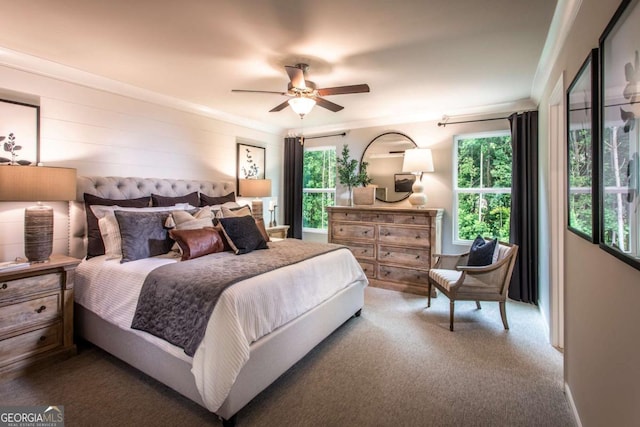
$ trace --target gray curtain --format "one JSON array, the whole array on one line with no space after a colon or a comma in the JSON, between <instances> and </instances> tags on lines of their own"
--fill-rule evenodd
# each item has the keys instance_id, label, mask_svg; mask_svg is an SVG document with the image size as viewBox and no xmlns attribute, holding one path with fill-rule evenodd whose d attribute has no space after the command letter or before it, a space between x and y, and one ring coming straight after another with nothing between
<instances>
[{"instance_id":1,"label":"gray curtain","mask_svg":"<svg viewBox=\"0 0 640 427\"><path fill-rule=\"evenodd\" d=\"M512 150L512 181L510 227L511 242L520 246L509 290L509 297L515 300L536 304L538 303L538 159L538 111L531 111L518 114L513 114L508 118L511 126Z\"/></svg>"},{"instance_id":2,"label":"gray curtain","mask_svg":"<svg viewBox=\"0 0 640 427\"><path fill-rule=\"evenodd\" d=\"M299 137L288 137L284 139L284 222L290 226L287 237L301 239L302 237L302 221L303 217L302 212L303 180L303 146Z\"/></svg>"}]
</instances>

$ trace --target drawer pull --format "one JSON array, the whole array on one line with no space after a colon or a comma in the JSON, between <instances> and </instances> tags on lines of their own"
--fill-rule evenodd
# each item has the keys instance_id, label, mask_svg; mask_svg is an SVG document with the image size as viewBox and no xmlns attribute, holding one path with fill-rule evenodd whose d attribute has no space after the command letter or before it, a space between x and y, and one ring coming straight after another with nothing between
<instances>
[{"instance_id":1,"label":"drawer pull","mask_svg":"<svg viewBox=\"0 0 640 427\"><path fill-rule=\"evenodd\" d=\"M368 230L364 230L366 231L363 231L363 234L367 235L368 234Z\"/></svg>"},{"instance_id":2,"label":"drawer pull","mask_svg":"<svg viewBox=\"0 0 640 427\"><path fill-rule=\"evenodd\" d=\"M420 239L420 235L416 235L415 238L416 239Z\"/></svg>"},{"instance_id":3,"label":"drawer pull","mask_svg":"<svg viewBox=\"0 0 640 427\"><path fill-rule=\"evenodd\" d=\"M1 287L2 290L4 290L8 288L8 285L5 283L3 283Z\"/></svg>"},{"instance_id":4,"label":"drawer pull","mask_svg":"<svg viewBox=\"0 0 640 427\"><path fill-rule=\"evenodd\" d=\"M385 257L391 256L389 255L392 253L388 252L385 254Z\"/></svg>"},{"instance_id":5,"label":"drawer pull","mask_svg":"<svg viewBox=\"0 0 640 427\"><path fill-rule=\"evenodd\" d=\"M40 342L42 342L46 341L46 336L41 336L39 339Z\"/></svg>"},{"instance_id":6,"label":"drawer pull","mask_svg":"<svg viewBox=\"0 0 640 427\"><path fill-rule=\"evenodd\" d=\"M42 306L36 310L37 313L41 313L46 310L46 306L42 305L44 306Z\"/></svg>"},{"instance_id":7,"label":"drawer pull","mask_svg":"<svg viewBox=\"0 0 640 427\"><path fill-rule=\"evenodd\" d=\"M420 255L416 255L415 259L420 259Z\"/></svg>"}]
</instances>

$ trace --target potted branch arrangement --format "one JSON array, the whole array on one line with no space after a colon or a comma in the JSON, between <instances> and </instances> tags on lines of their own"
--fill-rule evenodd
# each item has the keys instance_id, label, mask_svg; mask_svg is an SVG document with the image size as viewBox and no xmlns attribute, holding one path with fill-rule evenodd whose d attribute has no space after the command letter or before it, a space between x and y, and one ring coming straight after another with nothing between
<instances>
[{"instance_id":1,"label":"potted branch arrangement","mask_svg":"<svg viewBox=\"0 0 640 427\"><path fill-rule=\"evenodd\" d=\"M338 178L340 183L348 188L349 196L349 204L364 205L373 205L375 200L375 186L369 186L372 180L368 177L367 170L368 162L362 162L360 163L356 160L350 158L350 151L348 145L344 143L341 156L336 158Z\"/></svg>"}]
</instances>

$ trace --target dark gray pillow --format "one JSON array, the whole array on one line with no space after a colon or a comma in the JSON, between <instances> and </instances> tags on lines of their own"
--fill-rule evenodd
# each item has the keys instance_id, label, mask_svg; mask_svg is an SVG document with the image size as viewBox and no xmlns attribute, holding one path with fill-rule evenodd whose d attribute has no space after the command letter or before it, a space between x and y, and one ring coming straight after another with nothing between
<instances>
[{"instance_id":1,"label":"dark gray pillow","mask_svg":"<svg viewBox=\"0 0 640 427\"><path fill-rule=\"evenodd\" d=\"M171 250L173 242L164 226L166 220L170 214L170 211L154 212L137 212L117 211L117 209L114 213L118 222L122 243L122 256L121 263L137 260L167 253Z\"/></svg>"},{"instance_id":2,"label":"dark gray pillow","mask_svg":"<svg viewBox=\"0 0 640 427\"><path fill-rule=\"evenodd\" d=\"M197 191L181 196L171 197L163 196L155 194L151 194L152 207L168 207L173 206L180 203L187 203L194 207L198 207L199 203L199 195Z\"/></svg>"},{"instance_id":3,"label":"dark gray pillow","mask_svg":"<svg viewBox=\"0 0 640 427\"><path fill-rule=\"evenodd\" d=\"M88 238L87 247L87 259L96 256L105 255L105 250L104 243L98 225L98 219L90 208L91 205L113 206L115 205L123 207L138 207L140 208L149 206L150 196L133 199L108 199L86 193L84 193L85 208L87 221L87 234Z\"/></svg>"},{"instance_id":4,"label":"dark gray pillow","mask_svg":"<svg viewBox=\"0 0 640 427\"><path fill-rule=\"evenodd\" d=\"M469 254L467 265L470 266L484 266L492 264L493 256L497 243L497 239L487 242L482 236L478 235L472 244Z\"/></svg>"},{"instance_id":5,"label":"dark gray pillow","mask_svg":"<svg viewBox=\"0 0 640 427\"><path fill-rule=\"evenodd\" d=\"M240 217L219 218L219 223L226 238L229 244L236 255L241 254L245 254L258 249L268 249L268 245L257 226L253 216L242 216Z\"/></svg>"},{"instance_id":6,"label":"dark gray pillow","mask_svg":"<svg viewBox=\"0 0 640 427\"><path fill-rule=\"evenodd\" d=\"M212 196L208 196L204 194L200 193L200 206L208 206L221 205L227 202L235 202L236 200L235 192L232 192L226 195L217 197Z\"/></svg>"}]
</instances>

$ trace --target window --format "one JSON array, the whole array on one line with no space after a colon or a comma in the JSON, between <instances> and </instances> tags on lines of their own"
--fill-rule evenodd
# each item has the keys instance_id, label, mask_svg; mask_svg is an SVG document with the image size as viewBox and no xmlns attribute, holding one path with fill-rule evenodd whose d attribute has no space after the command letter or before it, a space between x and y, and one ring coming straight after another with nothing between
<instances>
[{"instance_id":1,"label":"window","mask_svg":"<svg viewBox=\"0 0 640 427\"><path fill-rule=\"evenodd\" d=\"M328 216L325 207L334 205L336 181L336 148L332 146L330 147L319 147L305 148L304 154L303 179L303 227L304 231L327 230Z\"/></svg>"},{"instance_id":2,"label":"window","mask_svg":"<svg viewBox=\"0 0 640 427\"><path fill-rule=\"evenodd\" d=\"M459 244L472 240L479 234L485 237L495 237L505 241L509 241L509 224L511 201L511 182L512 150L510 133L506 132L471 135L462 135L454 137L454 211L453 216L454 242Z\"/></svg>"}]
</instances>

